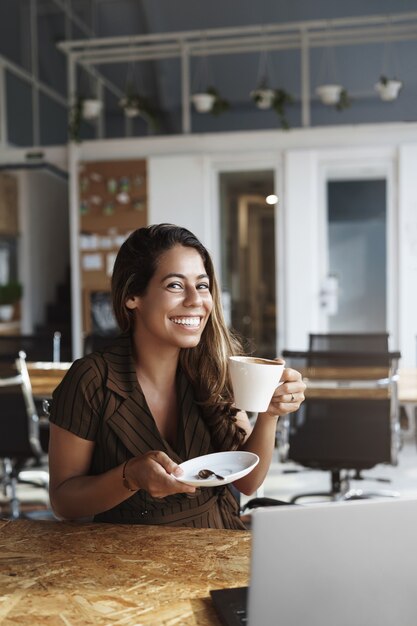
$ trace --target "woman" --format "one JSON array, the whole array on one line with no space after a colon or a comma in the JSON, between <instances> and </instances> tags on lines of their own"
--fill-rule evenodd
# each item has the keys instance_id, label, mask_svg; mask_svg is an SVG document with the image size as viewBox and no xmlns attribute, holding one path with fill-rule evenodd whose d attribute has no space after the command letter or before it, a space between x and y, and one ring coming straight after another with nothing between
<instances>
[{"instance_id":1,"label":"woman","mask_svg":"<svg viewBox=\"0 0 417 626\"><path fill-rule=\"evenodd\" d=\"M183 228L167 224L138 229L121 246L116 259L112 279L113 307L122 335L108 350L94 353L76 361L54 393L50 421L50 496L52 507L59 518L74 519L94 516L94 521L128 523L185 525L197 527L243 528L236 500L227 486L199 489L175 480L182 472L179 464L187 459L222 450L246 450L259 454L260 462L252 472L234 483L237 489L246 494L252 494L262 483L270 465L278 417L297 409L303 400L305 386L298 371L286 369L267 411L260 414L253 429L246 414L235 410L227 370L227 356L241 352L241 348L224 324L219 291L209 253L193 234Z\"/></svg>"}]
</instances>

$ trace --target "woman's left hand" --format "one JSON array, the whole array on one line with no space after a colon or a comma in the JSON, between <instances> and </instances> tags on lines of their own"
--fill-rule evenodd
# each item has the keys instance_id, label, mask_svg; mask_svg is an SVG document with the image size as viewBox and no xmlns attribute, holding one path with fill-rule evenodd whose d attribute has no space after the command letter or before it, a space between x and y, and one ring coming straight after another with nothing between
<instances>
[{"instance_id":1,"label":"woman's left hand","mask_svg":"<svg viewBox=\"0 0 417 626\"><path fill-rule=\"evenodd\" d=\"M286 368L283 372L280 385L275 390L268 408L263 414L275 417L284 415L296 411L304 400L304 392L306 386L302 379L300 372L290 368Z\"/></svg>"}]
</instances>

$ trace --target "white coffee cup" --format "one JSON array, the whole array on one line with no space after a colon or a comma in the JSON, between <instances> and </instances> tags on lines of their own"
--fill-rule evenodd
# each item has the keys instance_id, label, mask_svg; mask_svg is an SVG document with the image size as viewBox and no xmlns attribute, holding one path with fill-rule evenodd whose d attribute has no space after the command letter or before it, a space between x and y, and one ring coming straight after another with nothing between
<instances>
[{"instance_id":1,"label":"white coffee cup","mask_svg":"<svg viewBox=\"0 0 417 626\"><path fill-rule=\"evenodd\" d=\"M274 391L280 383L280 379L282 375L285 363L282 359L272 360L255 357L233 356L229 358L229 370L234 396L234 402L236 407L242 410L253 412L263 412L267 410Z\"/></svg>"}]
</instances>

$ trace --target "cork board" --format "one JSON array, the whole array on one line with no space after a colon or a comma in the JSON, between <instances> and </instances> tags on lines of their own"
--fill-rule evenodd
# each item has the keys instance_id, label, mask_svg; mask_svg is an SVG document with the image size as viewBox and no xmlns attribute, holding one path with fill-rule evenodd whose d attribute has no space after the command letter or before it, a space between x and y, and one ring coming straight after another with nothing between
<instances>
[{"instance_id":1,"label":"cork board","mask_svg":"<svg viewBox=\"0 0 417 626\"><path fill-rule=\"evenodd\" d=\"M18 195L17 180L15 176L4 173L0 173L0 234L14 235L18 235Z\"/></svg>"},{"instance_id":2,"label":"cork board","mask_svg":"<svg viewBox=\"0 0 417 626\"><path fill-rule=\"evenodd\" d=\"M147 161L141 160L102 161L81 163L79 167L79 209L80 219L79 252L83 293L83 333L89 333L95 326L92 314L96 292L110 292L110 279L117 251L130 232L136 229L147 225Z\"/></svg>"}]
</instances>

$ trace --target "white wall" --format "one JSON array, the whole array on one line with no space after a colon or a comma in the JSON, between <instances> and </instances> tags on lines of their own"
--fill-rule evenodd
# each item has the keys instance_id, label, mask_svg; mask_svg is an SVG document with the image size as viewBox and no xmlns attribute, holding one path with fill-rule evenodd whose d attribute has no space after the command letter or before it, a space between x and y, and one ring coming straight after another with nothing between
<instances>
[{"instance_id":1,"label":"white wall","mask_svg":"<svg viewBox=\"0 0 417 626\"><path fill-rule=\"evenodd\" d=\"M283 269L285 318L284 347L288 349L306 349L308 334L318 326L319 283L321 274L319 267L318 243L319 239L318 209L318 159L315 151L289 150L285 155L284 167L285 189L283 205L285 216L285 240L285 265Z\"/></svg>"},{"instance_id":2,"label":"white wall","mask_svg":"<svg viewBox=\"0 0 417 626\"><path fill-rule=\"evenodd\" d=\"M417 143L404 145L399 148L398 178L399 241L399 319L400 347L402 355L401 365L415 366L417 357Z\"/></svg>"},{"instance_id":3,"label":"white wall","mask_svg":"<svg viewBox=\"0 0 417 626\"><path fill-rule=\"evenodd\" d=\"M68 192L68 185L66 181L43 170L23 170L18 172L19 190L19 214L21 233L19 245L19 275L24 287L22 303L22 333L32 333L37 324L45 322L46 304L54 301L56 297L56 285L64 280L69 264Z\"/></svg>"},{"instance_id":4,"label":"white wall","mask_svg":"<svg viewBox=\"0 0 417 626\"><path fill-rule=\"evenodd\" d=\"M219 162L246 160L263 162L266 151L283 163L283 188L280 194L281 227L284 231L281 243L284 249L283 261L277 274L278 291L283 314L280 319L280 347L294 349L306 347L308 333L321 328L323 315L320 309L319 294L325 267L322 251L325 247L322 234L323 230L323 165L330 169L335 162L339 168L353 171L359 164L364 173L383 166L389 175L393 211L390 224L390 268L391 296L390 326L398 336L397 346L403 354L402 366L415 365L415 339L417 332L417 217L417 168L417 124L396 123L327 128L295 129L289 132L273 131L247 132L84 142L75 150L76 156L70 167L72 180L77 177L77 160L148 158L149 167L149 221L154 222L177 222L191 229L212 252L218 250L218 199L213 188L213 177ZM74 286L73 313L75 329L82 319L79 283ZM75 220L78 210L78 203L74 192L70 209ZM76 240L73 244L73 262L77 263ZM401 280L398 275L398 262L401 266ZM400 281L400 291L394 286ZM399 320L399 333L395 326Z\"/></svg>"},{"instance_id":5,"label":"white wall","mask_svg":"<svg viewBox=\"0 0 417 626\"><path fill-rule=\"evenodd\" d=\"M190 230L199 238L207 244L207 239L209 235L206 231L205 217L206 213L205 174L205 159L201 156L190 156L175 155L169 156L151 157L148 161L148 202L149 206L148 219L150 224L154 223L169 222L182 226Z\"/></svg>"}]
</instances>

